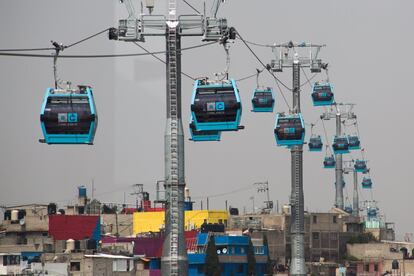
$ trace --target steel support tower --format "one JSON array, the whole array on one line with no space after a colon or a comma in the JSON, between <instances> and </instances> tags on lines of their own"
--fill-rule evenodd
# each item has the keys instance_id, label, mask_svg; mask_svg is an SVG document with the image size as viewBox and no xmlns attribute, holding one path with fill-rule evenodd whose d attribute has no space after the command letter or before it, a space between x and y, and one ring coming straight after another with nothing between
<instances>
[{"instance_id":1,"label":"steel support tower","mask_svg":"<svg viewBox=\"0 0 414 276\"><path fill-rule=\"evenodd\" d=\"M352 214L357 217L358 215L359 217L359 202L358 185L358 175L356 170L354 168L353 173L353 210Z\"/></svg>"},{"instance_id":2,"label":"steel support tower","mask_svg":"<svg viewBox=\"0 0 414 276\"><path fill-rule=\"evenodd\" d=\"M296 145L291 148L291 189L291 223L290 227L291 237L291 257L290 275L306 275L304 244L305 227L304 229L304 205L303 182L303 145ZM300 63L298 58L296 55L293 62L293 113L301 113L300 104Z\"/></svg>"},{"instance_id":3,"label":"steel support tower","mask_svg":"<svg viewBox=\"0 0 414 276\"><path fill-rule=\"evenodd\" d=\"M305 234L304 219L304 204L303 181L303 145L295 145L290 148L291 154L291 195L290 199L291 211L290 225L291 247L290 276L303 276L307 274L305 263L305 243L304 238ZM271 61L271 70L274 72L282 72L285 67L292 67L293 87L292 85L293 106L290 112L296 114L301 113L300 102L300 91L301 87L300 80L300 72L302 67L309 67L312 73L317 73L321 72L322 62L318 57L320 49L323 45L317 45L305 43L297 44L290 42L274 46L273 51L275 55L275 59ZM309 57L301 57L296 51L300 49L308 49L310 54ZM290 49L294 52L293 56L289 56Z\"/></svg>"},{"instance_id":4,"label":"steel support tower","mask_svg":"<svg viewBox=\"0 0 414 276\"><path fill-rule=\"evenodd\" d=\"M342 120L345 119L349 120L356 119L356 115L351 111L356 104L345 103L347 104L341 103L337 103L334 105L335 111L332 107L321 115L321 119L325 120L336 119L336 136L342 136ZM336 161L335 170L335 207L340 209L344 209L343 184L343 176L344 172L343 167L343 154L335 154Z\"/></svg>"},{"instance_id":5,"label":"steel support tower","mask_svg":"<svg viewBox=\"0 0 414 276\"><path fill-rule=\"evenodd\" d=\"M353 174L353 196L352 215L355 216L359 216L359 202L358 183L358 172L355 170L354 165L354 161L343 161L343 170L344 174L348 174L352 172Z\"/></svg>"},{"instance_id":6,"label":"steel support tower","mask_svg":"<svg viewBox=\"0 0 414 276\"><path fill-rule=\"evenodd\" d=\"M165 199L165 236L161 261L161 272L163 276L188 276L188 264L184 231L184 192L185 188L184 139L181 110L181 36L202 36L202 41L220 41L228 34L227 19L215 17L223 0L215 0L212 9L212 17L205 14L177 15L177 0L168 0L168 16L150 14L154 7L153 1L148 1L146 6L150 12L149 16L142 11L138 17L135 12L132 0L120 0L126 4L129 15L127 19L119 20L119 28L110 28L109 35L110 39L132 42L144 42L146 36L164 36L166 40L166 104L167 108L166 117L166 125L164 137L165 157Z\"/></svg>"}]
</instances>

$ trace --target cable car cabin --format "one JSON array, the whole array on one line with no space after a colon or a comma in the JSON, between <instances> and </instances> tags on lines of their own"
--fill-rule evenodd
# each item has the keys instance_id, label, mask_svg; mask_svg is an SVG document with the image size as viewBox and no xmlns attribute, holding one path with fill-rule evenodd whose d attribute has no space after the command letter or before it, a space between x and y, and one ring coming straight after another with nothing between
<instances>
[{"instance_id":1,"label":"cable car cabin","mask_svg":"<svg viewBox=\"0 0 414 276\"><path fill-rule=\"evenodd\" d=\"M317 135L319 136L311 136L308 144L309 150L310 151L317 152L322 151L323 144L322 141L321 136Z\"/></svg>"},{"instance_id":2,"label":"cable car cabin","mask_svg":"<svg viewBox=\"0 0 414 276\"><path fill-rule=\"evenodd\" d=\"M278 146L287 146L302 145L304 141L305 132L305 128L303 118L301 114L286 115L277 114L274 132L276 140Z\"/></svg>"},{"instance_id":3,"label":"cable car cabin","mask_svg":"<svg viewBox=\"0 0 414 276\"><path fill-rule=\"evenodd\" d=\"M352 214L353 210L352 206L346 206L344 209L344 211L350 214Z\"/></svg>"},{"instance_id":4,"label":"cable car cabin","mask_svg":"<svg viewBox=\"0 0 414 276\"><path fill-rule=\"evenodd\" d=\"M326 156L323 163L324 164L324 168L335 168L336 162L334 156Z\"/></svg>"},{"instance_id":5,"label":"cable car cabin","mask_svg":"<svg viewBox=\"0 0 414 276\"><path fill-rule=\"evenodd\" d=\"M238 131L241 118L242 109L239 92L233 79L228 82L214 83L207 80L196 80L193 91L191 109L192 115L196 129L202 131L210 130L219 131Z\"/></svg>"},{"instance_id":6,"label":"cable car cabin","mask_svg":"<svg viewBox=\"0 0 414 276\"><path fill-rule=\"evenodd\" d=\"M349 144L347 136L335 136L334 138L332 147L335 154L342 154L349 153Z\"/></svg>"},{"instance_id":7,"label":"cable car cabin","mask_svg":"<svg viewBox=\"0 0 414 276\"><path fill-rule=\"evenodd\" d=\"M354 166L354 170L357 172L359 172L366 173L367 171L367 167L366 162L365 160L361 160L357 159L355 162Z\"/></svg>"},{"instance_id":8,"label":"cable car cabin","mask_svg":"<svg viewBox=\"0 0 414 276\"><path fill-rule=\"evenodd\" d=\"M365 189L371 189L372 187L372 182L371 178L367 177L364 177L362 181L362 188Z\"/></svg>"},{"instance_id":9,"label":"cable car cabin","mask_svg":"<svg viewBox=\"0 0 414 276\"><path fill-rule=\"evenodd\" d=\"M189 125L189 129L191 137L190 140L197 142L198 141L220 141L221 135L221 131L209 130L200 131L202 130L196 130L195 125L193 119Z\"/></svg>"},{"instance_id":10,"label":"cable car cabin","mask_svg":"<svg viewBox=\"0 0 414 276\"><path fill-rule=\"evenodd\" d=\"M311 96L312 96L313 105L316 106L323 106L332 105L334 101L333 86L329 83L315 83L313 86L312 92Z\"/></svg>"},{"instance_id":11,"label":"cable car cabin","mask_svg":"<svg viewBox=\"0 0 414 276\"><path fill-rule=\"evenodd\" d=\"M252 103L252 111L255 112L273 112L274 108L274 105L275 101L272 89L269 87L265 89L255 89L253 93L251 101Z\"/></svg>"},{"instance_id":12,"label":"cable car cabin","mask_svg":"<svg viewBox=\"0 0 414 276\"><path fill-rule=\"evenodd\" d=\"M360 141L358 136L350 136L352 135L348 136L349 146L349 150L357 150L361 148L360 145Z\"/></svg>"},{"instance_id":13,"label":"cable car cabin","mask_svg":"<svg viewBox=\"0 0 414 276\"><path fill-rule=\"evenodd\" d=\"M372 207L368 207L367 212L367 214L369 218L373 218L377 217L377 208Z\"/></svg>"},{"instance_id":14,"label":"cable car cabin","mask_svg":"<svg viewBox=\"0 0 414 276\"><path fill-rule=\"evenodd\" d=\"M93 98L92 89L88 86L79 86L79 88L71 90L49 88L46 92L42 106L40 117L42 130L44 138L38 141L50 144L93 144L95 134L98 121L96 110Z\"/></svg>"}]
</instances>

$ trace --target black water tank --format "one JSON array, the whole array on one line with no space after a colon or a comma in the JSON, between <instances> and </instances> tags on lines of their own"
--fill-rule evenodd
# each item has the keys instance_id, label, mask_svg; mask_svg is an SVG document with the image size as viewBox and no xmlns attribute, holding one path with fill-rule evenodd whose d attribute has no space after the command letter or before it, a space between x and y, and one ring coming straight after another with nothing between
<instances>
[{"instance_id":1,"label":"black water tank","mask_svg":"<svg viewBox=\"0 0 414 276\"><path fill-rule=\"evenodd\" d=\"M65 210L63 209L59 209L58 211L61 215L65 215Z\"/></svg>"},{"instance_id":2,"label":"black water tank","mask_svg":"<svg viewBox=\"0 0 414 276\"><path fill-rule=\"evenodd\" d=\"M80 249L80 241L79 240L75 240L75 250L79 251Z\"/></svg>"},{"instance_id":3,"label":"black water tank","mask_svg":"<svg viewBox=\"0 0 414 276\"><path fill-rule=\"evenodd\" d=\"M85 207L81 206L78 206L78 213L80 214L84 214L85 210Z\"/></svg>"},{"instance_id":4,"label":"black water tank","mask_svg":"<svg viewBox=\"0 0 414 276\"><path fill-rule=\"evenodd\" d=\"M18 220L19 220L23 219L26 215L26 211L24 210L19 210L18 213Z\"/></svg>"},{"instance_id":5,"label":"black water tank","mask_svg":"<svg viewBox=\"0 0 414 276\"><path fill-rule=\"evenodd\" d=\"M203 223L201 226L201 232L204 233L212 232L219 233L223 233L225 231L225 227L224 224L220 224L216 223L212 224L213 223Z\"/></svg>"},{"instance_id":6,"label":"black water tank","mask_svg":"<svg viewBox=\"0 0 414 276\"><path fill-rule=\"evenodd\" d=\"M98 249L97 248L97 244L96 240L90 239L88 240L87 241L87 249L94 250Z\"/></svg>"},{"instance_id":7,"label":"black water tank","mask_svg":"<svg viewBox=\"0 0 414 276\"><path fill-rule=\"evenodd\" d=\"M235 216L239 215L239 212L238 208L231 208L229 209L230 215L235 215Z\"/></svg>"},{"instance_id":8,"label":"black water tank","mask_svg":"<svg viewBox=\"0 0 414 276\"><path fill-rule=\"evenodd\" d=\"M399 262L397 260L393 260L392 263L392 269L394 270L398 270L399 268Z\"/></svg>"},{"instance_id":9,"label":"black water tank","mask_svg":"<svg viewBox=\"0 0 414 276\"><path fill-rule=\"evenodd\" d=\"M56 214L57 206L55 203L50 203L47 208L48 214L49 215L54 215Z\"/></svg>"},{"instance_id":10,"label":"black water tank","mask_svg":"<svg viewBox=\"0 0 414 276\"><path fill-rule=\"evenodd\" d=\"M4 220L11 220L11 210L6 210L4 213Z\"/></svg>"}]
</instances>

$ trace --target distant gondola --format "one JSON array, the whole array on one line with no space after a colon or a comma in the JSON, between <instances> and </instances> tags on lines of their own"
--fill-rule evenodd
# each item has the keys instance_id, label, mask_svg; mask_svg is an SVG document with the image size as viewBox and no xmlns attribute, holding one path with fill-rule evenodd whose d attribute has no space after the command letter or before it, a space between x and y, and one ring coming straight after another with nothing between
<instances>
[{"instance_id":1,"label":"distant gondola","mask_svg":"<svg viewBox=\"0 0 414 276\"><path fill-rule=\"evenodd\" d=\"M349 153L349 144L347 136L335 136L334 138L332 147L335 154L342 154Z\"/></svg>"},{"instance_id":2,"label":"distant gondola","mask_svg":"<svg viewBox=\"0 0 414 276\"><path fill-rule=\"evenodd\" d=\"M91 87L87 86L78 86L78 89L62 89L48 88L45 94L44 100L42 105L40 117L42 130L44 138L38 141L50 144L93 144L95 134L97 126L98 120Z\"/></svg>"},{"instance_id":3,"label":"distant gondola","mask_svg":"<svg viewBox=\"0 0 414 276\"><path fill-rule=\"evenodd\" d=\"M359 172L366 173L367 169L366 161L365 160L361 160L357 159L355 162L354 166L354 170L357 172Z\"/></svg>"},{"instance_id":4,"label":"distant gondola","mask_svg":"<svg viewBox=\"0 0 414 276\"><path fill-rule=\"evenodd\" d=\"M332 84L328 83L316 83L313 85L312 94L313 106L323 106L332 105L334 101L333 87Z\"/></svg>"},{"instance_id":5,"label":"distant gondola","mask_svg":"<svg viewBox=\"0 0 414 276\"><path fill-rule=\"evenodd\" d=\"M278 146L287 146L302 145L304 141L305 132L305 128L303 118L301 114L284 115L282 114L277 114L274 132L276 140Z\"/></svg>"},{"instance_id":6,"label":"distant gondola","mask_svg":"<svg viewBox=\"0 0 414 276\"><path fill-rule=\"evenodd\" d=\"M335 168L336 163L335 158L335 157L331 155L332 156L326 156L324 159L324 163L323 161L324 168Z\"/></svg>"},{"instance_id":7,"label":"distant gondola","mask_svg":"<svg viewBox=\"0 0 414 276\"><path fill-rule=\"evenodd\" d=\"M370 177L364 177L362 181L362 188L367 189L371 189L372 187L372 181Z\"/></svg>"},{"instance_id":8,"label":"distant gondola","mask_svg":"<svg viewBox=\"0 0 414 276\"><path fill-rule=\"evenodd\" d=\"M323 144L322 141L321 136L317 135L318 136L315 135L311 136L308 143L309 151L315 152L319 152L322 151Z\"/></svg>"},{"instance_id":9,"label":"distant gondola","mask_svg":"<svg viewBox=\"0 0 414 276\"><path fill-rule=\"evenodd\" d=\"M358 136L354 135L350 135L348 136L349 146L349 150L357 150L361 148L360 145L360 140Z\"/></svg>"},{"instance_id":10,"label":"distant gondola","mask_svg":"<svg viewBox=\"0 0 414 276\"><path fill-rule=\"evenodd\" d=\"M255 112L273 112L274 108L274 105L275 101L273 92L271 88L267 87L268 88L262 88L260 89L258 88L253 91L252 100L251 98L252 106L252 111Z\"/></svg>"},{"instance_id":11,"label":"distant gondola","mask_svg":"<svg viewBox=\"0 0 414 276\"><path fill-rule=\"evenodd\" d=\"M238 89L234 80L218 82L211 82L206 79L201 80L196 80L194 85L191 108L192 116L194 120L195 128L202 131L208 130L221 131L238 131L241 118L242 110L241 102Z\"/></svg>"}]
</instances>

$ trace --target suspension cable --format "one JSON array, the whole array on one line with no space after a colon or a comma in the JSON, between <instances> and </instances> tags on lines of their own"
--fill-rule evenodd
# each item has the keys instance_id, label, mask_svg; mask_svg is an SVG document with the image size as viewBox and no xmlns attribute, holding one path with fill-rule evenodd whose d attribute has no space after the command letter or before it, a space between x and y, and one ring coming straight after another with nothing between
<instances>
[{"instance_id":1,"label":"suspension cable","mask_svg":"<svg viewBox=\"0 0 414 276\"><path fill-rule=\"evenodd\" d=\"M55 50L55 47L49 47L47 48L32 48L14 49L0 49L0 52L16 52L35 51L40 51L51 50ZM64 49L69 48L84 42L101 34L109 30L111 28L107 28L99 32L89 36L81 40L70 44L66 46L63 46Z\"/></svg>"},{"instance_id":2,"label":"suspension cable","mask_svg":"<svg viewBox=\"0 0 414 276\"><path fill-rule=\"evenodd\" d=\"M324 123L323 119L320 119L322 123L324 131L326 142L326 146L328 150L329 148L329 152L331 153L332 156L333 154L331 148L328 143L329 143L327 131Z\"/></svg>"},{"instance_id":3,"label":"suspension cable","mask_svg":"<svg viewBox=\"0 0 414 276\"><path fill-rule=\"evenodd\" d=\"M154 51L156 52L146 53L142 53L120 54L115 54L93 55L60 55L59 58L107 58L128 57L141 56L145 56L153 54L162 54L167 52L165 51ZM26 57L48 58L53 58L53 56L51 55L30 54L10 53L4 53L0 51L0 56L5 56ZM209 43L201 44L183 48L179 51L184 51L216 44L218 42L211 42Z\"/></svg>"},{"instance_id":4,"label":"suspension cable","mask_svg":"<svg viewBox=\"0 0 414 276\"><path fill-rule=\"evenodd\" d=\"M133 42L134 44L143 50L147 53L154 57L154 58L158 60L164 64L166 64L166 62L162 59L158 57L142 46L138 43L137 42ZM181 74L194 81L196 80L195 78L189 75L184 72L181 71Z\"/></svg>"}]
</instances>

